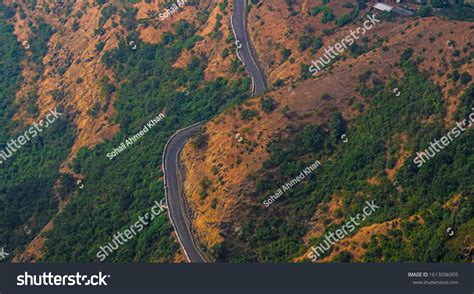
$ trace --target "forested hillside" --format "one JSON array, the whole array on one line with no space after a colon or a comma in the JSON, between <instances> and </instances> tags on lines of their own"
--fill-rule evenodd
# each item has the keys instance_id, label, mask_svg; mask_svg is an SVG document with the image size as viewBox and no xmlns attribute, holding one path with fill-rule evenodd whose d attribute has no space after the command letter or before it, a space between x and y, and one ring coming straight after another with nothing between
<instances>
[{"instance_id":1,"label":"forested hillside","mask_svg":"<svg viewBox=\"0 0 474 294\"><path fill-rule=\"evenodd\" d=\"M161 163L163 149L168 137L177 130L195 122L208 119L226 106L241 101L250 94L250 82L247 78L232 83L221 78L208 82L203 80L203 71L207 65L205 58L195 57L192 63L184 69L177 69L172 67L183 48L193 48L195 39L193 25L182 21L176 24L176 34L167 34L163 42L157 45L142 44L134 51L124 42L116 49L104 55L103 62L117 74L117 78L120 82L116 90L117 98L115 105L117 112L113 119L121 126L121 132L111 141L97 146L93 150L81 149L73 164L73 170L85 177L84 181L85 187L56 220L55 228L49 236L46 245L45 261L94 261L99 247L110 241L114 233L128 227L153 206L154 201L164 197ZM172 227L168 220L167 215L163 214L135 238L122 247L106 261L137 261L172 262L178 249L178 243L171 237ZM106 157L107 153L131 136L139 132L149 120L156 117L161 112L166 117L138 142L112 160Z\"/></svg>"},{"instance_id":2,"label":"forested hillside","mask_svg":"<svg viewBox=\"0 0 474 294\"><path fill-rule=\"evenodd\" d=\"M6 160L2 160L0 167L0 240L10 252L14 253L33 237L55 214L60 199L69 193L71 184L71 176L59 174L59 167L67 157L75 135L75 129L64 115L27 144L18 149ZM0 69L0 83L2 89L0 93L1 114L0 145L6 154L11 154L12 149L6 149L9 142L25 132L31 125L12 119L18 108L16 93L19 89L22 80L21 71L21 62L26 56L23 48L13 34L13 27L6 22L14 15L14 10L0 3ZM36 113L36 120L44 119L44 117ZM41 46L43 41L39 40L33 43ZM42 58L40 54L36 59Z\"/></svg>"},{"instance_id":3,"label":"forested hillside","mask_svg":"<svg viewBox=\"0 0 474 294\"><path fill-rule=\"evenodd\" d=\"M360 212L368 200L381 207L355 230L318 259L322 262L471 262L474 249L473 131L470 127L419 167L416 156L474 112L474 26L471 5L434 2L432 6L423 6L409 17L380 12L381 21L328 63L316 76L308 68L324 54L324 50L347 36L376 11L368 1L322 0L250 0L247 12L250 48L268 83L267 92L252 98L252 82L236 52L238 45L230 21L234 4L229 0L190 1L166 19L158 15L173 2L140 0L36 1L0 0L0 247L11 253L7 261L76 262L99 261L96 253L118 233L130 227L164 197L162 162L164 144L178 130L200 121L206 122L200 132L184 146L181 158L183 176L182 183L196 242L211 261L234 262L306 262L312 246L322 243L326 234L339 228L345 220ZM106 258L106 262L180 262L186 260L165 212ZM62 115L14 152L11 144L55 109ZM316 160L322 165L267 207L262 203L282 185L291 181ZM109 155L162 113L164 118L111 160Z\"/></svg>"},{"instance_id":4,"label":"forested hillside","mask_svg":"<svg viewBox=\"0 0 474 294\"><path fill-rule=\"evenodd\" d=\"M269 1L253 1L249 18L250 34L272 87L264 94L223 113L207 124L205 131L183 149L183 162L187 169L186 193L192 205L197 236L211 257L220 261L243 262L298 262L307 260L310 248L322 243L326 235L333 232L361 210L367 201L375 201L381 208L340 242L329 249L317 261L470 261L473 251L472 212L472 131L464 132L433 158L418 168L417 152L423 152L433 140L443 137L471 113L472 103L473 47L474 27L468 12L473 10L469 5L414 6L421 9L410 18L391 13L381 13L364 0L353 3L342 1ZM324 61L327 66L313 76L309 70L311 65L342 40L361 28L364 18L375 15L380 22L335 57ZM277 200L267 201L285 185L293 181L315 161L321 161L321 167L283 193ZM195 146L203 137L207 143L197 150ZM448 235L447 230L457 232L452 236Z\"/></svg>"},{"instance_id":5,"label":"forested hillside","mask_svg":"<svg viewBox=\"0 0 474 294\"><path fill-rule=\"evenodd\" d=\"M381 208L360 226L369 226L399 219L388 226L386 233L378 234L370 231L370 242L359 242L355 239L350 246L335 245L331 250L335 252L329 260L358 261L414 262L440 262L469 261L469 248L472 244L474 201L473 194L474 134L471 128L419 169L413 162L416 152L423 149L435 138L440 138L456 125L444 126L446 111L439 88L428 80L428 76L419 71L415 61L407 59L411 54L404 54L399 64L404 73L404 79L370 87L365 83L372 79L370 74L361 79L360 92L370 102L366 113L357 118L346 132L346 124L339 114L335 114L328 125L308 125L303 128L288 126L285 137L272 143L267 148L272 151L262 170L255 172L256 190L252 197L254 205L246 207L254 217L241 221L242 230L224 243L218 257L223 261L244 262L283 262L300 257L306 258L307 246L321 243L325 236L313 237L307 243L303 240L311 227L308 223L315 213L323 215L328 211L331 200L338 199L342 204L333 215L321 220L326 225L323 232L335 231L340 225L340 221L360 212L365 202L373 200ZM323 164L307 181L298 185L266 209L262 207L262 201L275 192L275 182L284 183L299 174L301 170L317 159ZM464 92L456 117L464 119L471 113L474 85ZM413 151L393 178L389 178L386 169L393 169L406 151ZM452 239L445 233L448 227L456 228L458 236ZM362 248L362 258L354 258L352 252ZM392 90L396 86L403 92L398 97ZM455 207L445 205L455 197Z\"/></svg>"},{"instance_id":6,"label":"forested hillside","mask_svg":"<svg viewBox=\"0 0 474 294\"><path fill-rule=\"evenodd\" d=\"M23 261L98 261L96 255L98 248L110 241L118 230L128 227L164 196L161 163L163 148L169 136L181 128L196 122L206 120L232 104L240 103L251 94L251 80L244 77L242 66L238 63L213 70L211 77L205 75L211 61L206 51L213 50L213 44L192 54L209 17L210 2L205 2L201 7L194 5L183 11L183 15L199 9L199 21L174 20L158 25L152 17L144 18L142 14L152 15L153 6L135 6L137 1L101 1L57 3L9 3L0 5L0 74L0 81L3 89L0 94L1 114L0 145L3 149L9 141L18 137L44 117L48 106L64 114L43 132L0 165L0 242L15 259ZM173 261L179 257L177 243L167 216L164 212L136 238L119 249L108 261ZM123 141L139 132L150 120L156 118L161 112L166 117L126 151L111 161L106 155ZM227 56L232 56L233 40L231 36L217 45L229 46ZM89 55L89 42L83 42L91 33L93 37L93 56ZM77 154L73 149L79 144L89 146L81 148ZM214 28L214 35L224 28L222 24ZM141 37L151 39L153 44L139 41ZM224 5L219 8L221 13L228 8ZM69 35L78 42L70 43ZM99 63L90 62L99 56ZM231 76L229 79L212 75ZM163 8L168 4L160 3L159 8ZM94 89L96 82L99 87L98 92Z\"/></svg>"}]
</instances>

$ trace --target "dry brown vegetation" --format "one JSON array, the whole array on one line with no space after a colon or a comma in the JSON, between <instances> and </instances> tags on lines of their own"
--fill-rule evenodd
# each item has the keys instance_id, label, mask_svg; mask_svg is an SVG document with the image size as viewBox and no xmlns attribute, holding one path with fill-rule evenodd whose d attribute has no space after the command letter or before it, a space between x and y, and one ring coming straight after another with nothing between
<instances>
[{"instance_id":1,"label":"dry brown vegetation","mask_svg":"<svg viewBox=\"0 0 474 294\"><path fill-rule=\"evenodd\" d=\"M337 110L349 121L360 113L355 104L363 101L358 92L360 74L371 71L371 78L384 82L390 77L397 77L401 73L394 67L404 49L414 49L414 58L420 58L420 68L429 72L433 82L441 85L448 109L445 123L450 124L462 90L446 77L452 69L453 51L460 50L460 58L466 57L473 50L466 44L474 39L472 24L465 22L457 22L431 17L418 20L410 19L393 22L382 22L367 33L369 47L374 45L377 38L385 40L381 46L353 59L348 55L323 71L315 78L297 82L292 92L287 86L264 94L278 101L278 108L268 115L260 109L259 97L251 99L243 105L229 109L207 124L205 132L209 137L207 147L198 150L189 142L181 153L186 175L185 190L195 217L194 224L201 242L209 248L224 241L223 230L227 224L238 231L237 221L248 216L239 209L241 203L249 202L245 192L254 189L253 183L246 178L261 168L264 160L268 158L266 147L272 138L282 135L288 124L300 126L310 123L324 123ZM59 14L59 2L39 0L35 11L30 11L24 1L5 0L6 4L18 2L27 16L23 19L17 14L14 19L15 34L20 42L27 40L30 33L27 23L39 17L57 29L48 44L48 52L43 60L44 72L40 77L27 62L23 66L24 83L16 98L23 105L14 118L30 123L36 119L26 112L26 102L23 97L33 88L37 88L39 116L63 102L52 99L51 90L61 90L64 94L64 107L77 126L77 136L69 157L61 170L71 172L67 165L82 146L93 146L112 137L120 130L120 126L111 123L110 118L114 111L114 97L108 102L102 94L101 80L105 75L114 80L113 73L106 70L100 59L104 52L117 47L119 39L128 33L120 24L120 15L114 15L104 24L105 34L98 36L94 33L100 18L100 10L94 1L76 1L69 17ZM265 0L258 7L254 6L249 15L249 34L270 84L279 79L300 80L300 64L306 64L322 55L321 51L312 55L309 50L302 52L298 51L298 39L304 32L306 24L314 27L316 36L322 36L324 47L335 44L359 24L348 25L327 36L322 33L322 29L334 29L334 22L320 24L321 15L311 16L308 12L313 6L322 4L319 0L299 0L293 9L300 12L292 17L283 0ZM233 44L225 42L231 34L229 19L232 9L231 2L223 13L220 9L217 0L204 0L199 7L187 6L182 11L160 23L144 26L141 21L148 20L152 12L164 8L163 1L142 2L133 6L138 9L136 20L141 41L148 43L158 43L165 31L173 30L173 24L179 20L194 21L202 38L192 50L184 51L174 66L185 67L193 56L205 55L210 62L205 72L207 80L222 76L231 79L243 75L229 72L231 60L236 58ZM326 213L311 220L307 240L322 233L321 222L328 219L336 223L341 220L333 216L339 204L335 196ZM341 245L342 249L364 241L371 232L383 234L394 221L363 228L354 236ZM39 258L44 240L43 233L52 228L51 221L32 242L20 260ZM342 6L344 2L334 0L328 4L338 18L351 10ZM208 37L215 27L218 13L222 15L221 40ZM395 168L386 171L390 179L409 154L400 146L399 157ZM252 109L258 112L258 117L247 121L241 118L242 109ZM208 21L202 24L197 20L196 12L208 8L210 15ZM201 182L205 176L212 184L203 198ZM281 53L284 48L290 49L293 61L287 60L283 62ZM95 116L88 115L97 104L102 108L107 104L107 111L101 111ZM473 63L462 66L461 70L474 74ZM226 47L230 55L224 59L221 54ZM101 41L105 47L98 53L96 49ZM74 32L72 24L78 21L78 29ZM329 94L330 100L320 98L325 93ZM51 13L45 13L44 6L50 7ZM240 143L236 137L237 133L244 139ZM379 179L370 179L370 183L377 184ZM184 261L181 253L175 260ZM357 248L356 257L363 253ZM120 6L120 1L112 1L115 5ZM79 11L84 14L80 17L76 16ZM401 136L401 141L410 140ZM454 41L456 46L448 45Z\"/></svg>"},{"instance_id":2,"label":"dry brown vegetation","mask_svg":"<svg viewBox=\"0 0 474 294\"><path fill-rule=\"evenodd\" d=\"M382 22L365 34L369 39L369 47L373 45L377 36L384 41L380 46L355 58L348 55L329 68L325 69L314 78L293 84L294 92L285 87L271 91L264 95L274 98L279 107L269 115L260 110L259 97L251 99L241 107L258 111L258 117L246 122L241 117L241 109L233 107L205 125L205 132L209 137L207 147L198 151L191 142L187 144L181 154L186 170L186 192L195 216L194 224L201 242L210 249L224 239L223 232L230 227L233 232L239 230L238 221L249 217L240 204L250 202L245 192L252 191L254 182L247 178L260 169L269 154L265 148L271 139L280 136L288 124L300 126L310 123L323 124L336 110L342 112L345 119L349 120L360 113L353 105L362 100L358 93L360 74L372 72L370 83L374 81L385 82L390 77L399 78L400 72L395 65L405 49L412 48L414 58L419 60L421 69L428 71L433 82L441 85L445 94L447 105L455 105L462 87L454 85L446 76L453 70L452 62L458 59L451 53L456 49L447 45L454 40L457 49L467 47L474 34L471 24L467 22L454 22L434 17L419 19L405 19L394 22ZM308 63L313 57L307 52L301 53L296 49L298 36L302 33L304 24L314 23L318 32L323 28L304 13L292 18L282 1L266 1L257 9L253 8L250 17L250 32L264 69L272 81L282 78L298 79L300 75L300 62ZM410 153L403 149L403 143L410 139L400 133L400 147L395 168L385 170L391 179ZM335 43L349 34L350 29L356 29L357 23L342 28L324 39L324 46ZM296 60L295 64L274 62L279 53L282 44L292 50L292 57ZM383 233L388 223L362 229L355 239L370 231ZM315 234L325 218L321 217L308 224L310 237ZM204 177L212 183L207 196L202 197L200 183ZM474 74L473 67L471 63L461 69ZM466 53L461 51L461 58L468 56L473 48L469 48ZM447 94L450 88L456 88L456 95ZM320 98L323 93L329 94L330 100ZM237 142L236 133L244 138L242 142ZM312 6L314 1L304 1L305 6ZM377 186L378 179L367 179ZM291 28L293 34L285 34ZM331 1L333 6L340 1ZM258 206L262 203L252 203Z\"/></svg>"},{"instance_id":3,"label":"dry brown vegetation","mask_svg":"<svg viewBox=\"0 0 474 294\"><path fill-rule=\"evenodd\" d=\"M19 9L26 15L23 19L18 12L13 18L14 32L20 44L29 39L31 32L27 22L38 24L38 19L52 26L55 30L48 43L47 52L41 62L45 69L42 73L36 72L32 63L24 62L23 67L24 82L17 94L17 100L20 105L20 109L13 118L31 124L38 118L28 113L26 96L33 89L39 89L36 104L39 110L38 117L42 117L45 112L62 104L65 112L77 127L76 139L68 158L61 168L61 172L72 172L68 165L82 146L92 147L99 143L112 138L120 130L120 126L112 123L110 119L115 110L113 106L115 99L114 95L107 100L103 90L103 82L104 76L114 82L114 73L106 69L101 60L103 53L117 47L120 40L130 34L122 24L120 13L114 13L103 25L103 35L94 32L98 27L102 15L101 10L108 5L115 5L118 12L126 6L120 1L110 1L107 5L99 6L95 0L75 1L67 15L64 10L65 4L60 2L39 0L34 11L26 1L16 1L6 0L6 4L18 3ZM194 23L203 39L191 51L185 51L175 66L185 66L193 56L205 55L208 59L210 64L206 70L206 78L211 79L221 76L230 79L243 76L229 72L231 59L236 58L232 45L224 42L231 34L229 17L232 8L230 4L223 13L217 5L218 1L210 0L203 1L197 6L186 6L178 13L160 22L155 20L160 18L153 15L166 8L165 1L159 0L148 4L143 1L132 6L137 9L135 21L138 25L137 29L141 41L147 43L159 43L164 32L169 31L174 32L174 24L181 19ZM27 247L24 253L17 255L15 261L34 261L43 256L41 249L46 239L45 234L53 228L52 219ZM214 29L217 14L223 15L221 30L223 36L220 41L209 38L209 33ZM210 18L202 24L197 17L197 11L209 10ZM56 101L50 92L60 90L64 97ZM224 48L229 48L229 56L224 60L220 54ZM186 260L181 252L176 258L177 262ZM58 215L66 204L61 203ZM90 115L96 108L100 109L96 114ZM96 48L103 46L101 50ZM25 52L31 56L31 52Z\"/></svg>"}]
</instances>

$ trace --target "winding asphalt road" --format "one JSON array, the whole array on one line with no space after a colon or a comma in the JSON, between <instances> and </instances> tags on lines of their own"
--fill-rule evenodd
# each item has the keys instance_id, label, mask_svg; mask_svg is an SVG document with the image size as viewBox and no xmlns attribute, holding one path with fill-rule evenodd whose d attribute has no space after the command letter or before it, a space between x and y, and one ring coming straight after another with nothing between
<instances>
[{"instance_id":1,"label":"winding asphalt road","mask_svg":"<svg viewBox=\"0 0 474 294\"><path fill-rule=\"evenodd\" d=\"M248 34L247 31L247 13L246 15L247 0L234 0L234 13L231 19L232 26L235 36L237 40L236 43L238 47L237 54L239 58L245 66L250 75L251 75L254 86L253 91L254 95L258 95L265 91L266 86L264 77L263 73L254 58L252 52Z\"/></svg>"},{"instance_id":2,"label":"winding asphalt road","mask_svg":"<svg viewBox=\"0 0 474 294\"><path fill-rule=\"evenodd\" d=\"M184 200L181 196L180 191L181 193L178 171L179 167L178 162L179 155L184 145L194 132L200 128L203 123L203 121L176 132L169 140L165 147L163 155L163 167L165 178L165 191L169 217L177 234L178 239L186 255L187 259L191 262L205 262L206 260L204 256L200 251L198 246L194 241L191 231L191 223L187 216Z\"/></svg>"},{"instance_id":3,"label":"winding asphalt road","mask_svg":"<svg viewBox=\"0 0 474 294\"><path fill-rule=\"evenodd\" d=\"M207 261L204 254L195 240L191 231L191 221L188 217L183 197L180 193L181 192L178 172L179 168L178 164L179 154L187 140L191 137L193 133L199 129L204 122L200 122L176 132L168 141L163 152L163 169L165 177L165 192L168 209L168 213L172 224L177 234L178 240L186 255L188 261L195 263L202 263ZM234 13L231 19L232 25L236 39L237 50L237 54L251 76L253 83L253 94L258 95L265 91L266 86L264 76L253 56L246 27L247 19L246 12L247 0L234 0Z\"/></svg>"}]
</instances>

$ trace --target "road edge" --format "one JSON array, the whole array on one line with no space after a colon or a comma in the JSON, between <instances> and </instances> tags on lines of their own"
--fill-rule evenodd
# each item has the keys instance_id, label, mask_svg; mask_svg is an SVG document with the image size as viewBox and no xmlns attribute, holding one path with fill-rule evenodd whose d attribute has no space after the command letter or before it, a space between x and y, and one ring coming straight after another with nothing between
<instances>
[{"instance_id":1,"label":"road edge","mask_svg":"<svg viewBox=\"0 0 474 294\"><path fill-rule=\"evenodd\" d=\"M188 261L188 262L192 263L179 235L178 231L175 224L174 224L169 207L169 200L167 183L166 178L165 161L165 157L168 147L169 143L178 135L182 132L197 125L202 124L206 121L200 121L191 125L178 130L172 135L170 137L167 141L164 147L162 157L162 165L163 175L164 187L166 204L168 208L167 210L168 216L176 234L179 243ZM202 259L206 260L205 258Z\"/></svg>"},{"instance_id":2,"label":"road edge","mask_svg":"<svg viewBox=\"0 0 474 294\"><path fill-rule=\"evenodd\" d=\"M262 75L263 81L265 89L267 85L267 81L264 72L261 67L260 62L256 61L255 58L259 59L256 50L252 47L255 47L251 44L251 40L247 25L248 25L248 19L247 8L248 4L247 0L245 0L244 17L245 18L244 25L244 31L247 36L248 41L247 46L249 53L250 57ZM245 67L246 65L243 59L240 55L239 50L240 49L236 43L241 41L237 39L237 34L234 27L233 21L235 10L235 1L239 0L235 0L234 3L233 12L231 16L230 15L230 20L231 26L235 40L236 48L236 54L238 58ZM252 95L255 96L257 95L256 90L256 85L254 76L249 72L249 76L251 77L252 83Z\"/></svg>"}]
</instances>

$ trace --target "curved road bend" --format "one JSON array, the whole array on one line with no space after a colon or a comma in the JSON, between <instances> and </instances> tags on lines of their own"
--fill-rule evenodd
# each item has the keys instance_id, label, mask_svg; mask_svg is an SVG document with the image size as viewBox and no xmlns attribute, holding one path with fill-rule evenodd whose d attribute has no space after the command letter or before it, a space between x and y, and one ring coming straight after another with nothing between
<instances>
[{"instance_id":1,"label":"curved road bend","mask_svg":"<svg viewBox=\"0 0 474 294\"><path fill-rule=\"evenodd\" d=\"M234 13L231 19L232 25L236 39L240 42L241 46L237 49L237 53L240 59L243 63L251 76L254 84L254 94L256 95L260 94L265 91L266 86L264 76L260 68L254 58L252 52L248 34L247 31L247 0L234 0Z\"/></svg>"},{"instance_id":2,"label":"curved road bend","mask_svg":"<svg viewBox=\"0 0 474 294\"><path fill-rule=\"evenodd\" d=\"M200 128L203 122L188 127L179 131L172 136L166 144L163 156L163 168L165 176L165 195L168 208L168 213L172 224L176 232L179 242L183 248L184 251L187 258L190 262L207 262L201 254L196 243L195 245L191 231L191 225L188 219L187 214L183 200L180 194L180 186L178 172L178 160L179 154L187 140L191 137L192 133Z\"/></svg>"},{"instance_id":3,"label":"curved road bend","mask_svg":"<svg viewBox=\"0 0 474 294\"><path fill-rule=\"evenodd\" d=\"M177 234L179 242L183 249L188 260L194 263L196 262L201 263L207 261L199 249L192 236L190 220L188 219L183 200L180 194L178 170L178 160L179 154L187 140L190 138L193 132L199 129L203 122L201 122L178 131L170 138L165 147L163 155L163 169L165 177L165 195L168 207L168 213L172 224ZM240 41L241 46L237 50L237 54L251 76L254 86L253 93L257 95L265 91L266 86L263 74L253 56L247 32L246 23L246 12L247 0L234 0L234 13L231 20L236 39Z\"/></svg>"}]
</instances>

